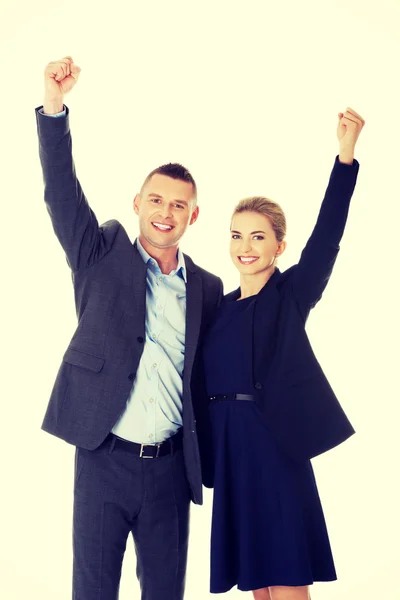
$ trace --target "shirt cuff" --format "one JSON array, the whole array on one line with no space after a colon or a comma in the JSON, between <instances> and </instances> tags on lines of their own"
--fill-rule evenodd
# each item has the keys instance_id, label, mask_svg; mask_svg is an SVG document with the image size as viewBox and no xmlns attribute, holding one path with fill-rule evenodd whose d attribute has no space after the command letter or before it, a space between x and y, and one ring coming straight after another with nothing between
<instances>
[{"instance_id":1,"label":"shirt cuff","mask_svg":"<svg viewBox=\"0 0 400 600\"><path fill-rule=\"evenodd\" d=\"M37 111L41 114L47 117L62 117L66 116L66 109L64 105L64 110L61 112L54 114L45 114L43 111L43 107Z\"/></svg>"}]
</instances>

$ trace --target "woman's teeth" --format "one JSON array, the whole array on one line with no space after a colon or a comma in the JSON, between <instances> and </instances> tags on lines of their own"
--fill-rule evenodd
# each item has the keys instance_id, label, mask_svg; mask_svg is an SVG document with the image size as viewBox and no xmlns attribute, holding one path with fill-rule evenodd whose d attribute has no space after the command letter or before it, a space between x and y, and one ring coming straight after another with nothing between
<instances>
[{"instance_id":1,"label":"woman's teeth","mask_svg":"<svg viewBox=\"0 0 400 600\"><path fill-rule=\"evenodd\" d=\"M239 256L238 258L241 263L246 264L251 264L257 260L258 260L258 257L241 257Z\"/></svg>"},{"instance_id":2,"label":"woman's teeth","mask_svg":"<svg viewBox=\"0 0 400 600\"><path fill-rule=\"evenodd\" d=\"M160 223L155 222L153 223L152 223L154 227L162 231L169 231L174 227Z\"/></svg>"}]
</instances>

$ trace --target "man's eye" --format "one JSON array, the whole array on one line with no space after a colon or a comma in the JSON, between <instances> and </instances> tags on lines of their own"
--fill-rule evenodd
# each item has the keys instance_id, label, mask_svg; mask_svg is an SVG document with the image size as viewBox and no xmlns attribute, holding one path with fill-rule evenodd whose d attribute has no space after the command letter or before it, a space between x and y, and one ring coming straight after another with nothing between
<instances>
[{"instance_id":1,"label":"man's eye","mask_svg":"<svg viewBox=\"0 0 400 600\"><path fill-rule=\"evenodd\" d=\"M179 204L175 204L175 208L182 209L184 208L184 206Z\"/></svg>"}]
</instances>

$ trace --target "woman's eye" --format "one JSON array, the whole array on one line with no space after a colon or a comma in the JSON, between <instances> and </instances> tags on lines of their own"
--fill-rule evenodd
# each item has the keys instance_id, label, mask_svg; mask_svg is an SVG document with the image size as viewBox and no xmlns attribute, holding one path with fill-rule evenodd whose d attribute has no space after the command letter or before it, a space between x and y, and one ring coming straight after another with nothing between
<instances>
[{"instance_id":1,"label":"woman's eye","mask_svg":"<svg viewBox=\"0 0 400 600\"><path fill-rule=\"evenodd\" d=\"M265 238L262 236L254 236L254 239L257 240L262 240Z\"/></svg>"},{"instance_id":2,"label":"woman's eye","mask_svg":"<svg viewBox=\"0 0 400 600\"><path fill-rule=\"evenodd\" d=\"M236 235L238 234L233 234L232 237L232 239L236 240L239 239L240 236Z\"/></svg>"}]
</instances>

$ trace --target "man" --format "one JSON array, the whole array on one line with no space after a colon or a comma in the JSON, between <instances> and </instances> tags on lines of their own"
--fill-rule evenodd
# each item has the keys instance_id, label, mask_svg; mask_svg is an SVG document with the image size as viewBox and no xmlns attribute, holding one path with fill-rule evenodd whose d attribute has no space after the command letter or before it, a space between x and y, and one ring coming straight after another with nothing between
<instances>
[{"instance_id":1,"label":"man","mask_svg":"<svg viewBox=\"0 0 400 600\"><path fill-rule=\"evenodd\" d=\"M144 600L178 600L183 598L187 553L190 500L202 504L202 482L212 485L207 406L200 360L197 354L202 337L222 297L222 283L220 279L198 267L177 248L186 228L197 220L196 185L190 173L179 164L165 165L149 174L134 201L134 210L139 218L140 235L133 246L121 224L114 220L99 226L76 177L71 151L68 110L63 104L64 96L77 82L80 70L69 56L46 66L44 105L36 110L41 160L45 185L45 199L55 232L65 251L72 274L79 322L59 370L42 428L76 446L73 533L74 562L73 571L73 599L78 600L116 600L127 537L132 531L137 557L137 572Z\"/></svg>"}]
</instances>

